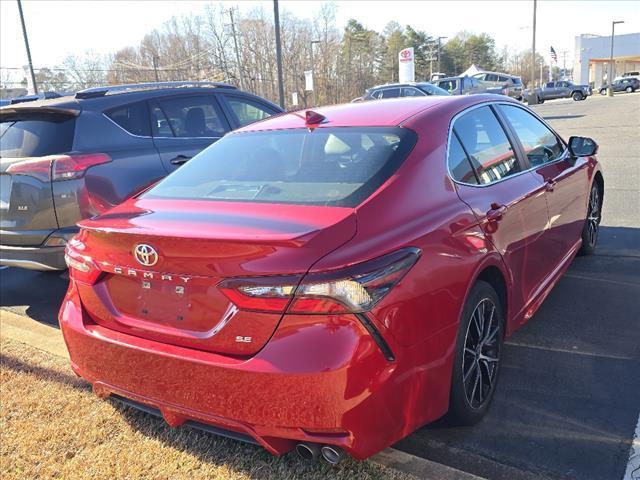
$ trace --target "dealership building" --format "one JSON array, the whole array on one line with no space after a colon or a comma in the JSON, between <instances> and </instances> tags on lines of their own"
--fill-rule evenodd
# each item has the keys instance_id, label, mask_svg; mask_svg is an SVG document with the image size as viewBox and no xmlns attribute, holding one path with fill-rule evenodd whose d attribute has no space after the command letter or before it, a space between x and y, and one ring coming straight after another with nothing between
<instances>
[{"instance_id":1,"label":"dealership building","mask_svg":"<svg viewBox=\"0 0 640 480\"><path fill-rule=\"evenodd\" d=\"M574 82L582 84L591 84L594 88L598 88L607 82L607 76L611 53L611 36L601 36L589 34L583 34L575 37L575 55L573 73ZM640 33L614 35L614 76L618 77L627 72L640 71Z\"/></svg>"}]
</instances>

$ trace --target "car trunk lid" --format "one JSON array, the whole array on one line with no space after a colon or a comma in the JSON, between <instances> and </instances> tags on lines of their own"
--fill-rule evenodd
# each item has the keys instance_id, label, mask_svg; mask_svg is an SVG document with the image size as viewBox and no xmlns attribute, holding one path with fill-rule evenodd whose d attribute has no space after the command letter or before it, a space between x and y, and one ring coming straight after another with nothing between
<instances>
[{"instance_id":1,"label":"car trunk lid","mask_svg":"<svg viewBox=\"0 0 640 480\"><path fill-rule=\"evenodd\" d=\"M83 246L82 255L88 255L103 273L94 285L77 284L83 303L92 321L108 328L165 343L234 355L250 355L255 353L270 339L283 314L239 311L216 286L224 279L239 276L290 275L298 279L320 258L349 240L355 233L355 214L352 208L203 201L137 199L129 202L95 219L82 221L83 230L79 238ZM139 245L150 247L157 255L144 266L134 252Z\"/></svg>"}]
</instances>

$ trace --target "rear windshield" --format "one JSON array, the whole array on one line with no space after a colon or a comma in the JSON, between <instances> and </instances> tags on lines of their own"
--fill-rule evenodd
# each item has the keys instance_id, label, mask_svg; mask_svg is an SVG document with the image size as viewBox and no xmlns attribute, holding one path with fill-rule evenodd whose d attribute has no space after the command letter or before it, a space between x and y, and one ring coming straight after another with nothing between
<instances>
[{"instance_id":1,"label":"rear windshield","mask_svg":"<svg viewBox=\"0 0 640 480\"><path fill-rule=\"evenodd\" d=\"M415 143L415 133L408 129L368 127L364 128L344 127L340 128L318 128L312 131L302 129L240 133L230 135L213 144L143 195L144 198L207 199L211 200L345 206L354 207L363 201L393 174L404 160Z\"/></svg>"},{"instance_id":2,"label":"rear windshield","mask_svg":"<svg viewBox=\"0 0 640 480\"><path fill-rule=\"evenodd\" d=\"M37 120L14 120L0 123L0 158L36 157L64 153L72 150L75 122L75 118L66 118L61 121Z\"/></svg>"}]
</instances>

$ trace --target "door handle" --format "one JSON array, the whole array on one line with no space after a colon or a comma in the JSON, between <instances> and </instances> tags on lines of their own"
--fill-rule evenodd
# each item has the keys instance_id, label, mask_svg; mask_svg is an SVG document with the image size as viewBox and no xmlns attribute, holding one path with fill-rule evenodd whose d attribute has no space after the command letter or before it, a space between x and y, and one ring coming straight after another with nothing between
<instances>
[{"instance_id":1,"label":"door handle","mask_svg":"<svg viewBox=\"0 0 640 480\"><path fill-rule=\"evenodd\" d=\"M169 162L173 165L181 165L185 163L192 158L189 156L182 155L178 155L170 160Z\"/></svg>"},{"instance_id":2,"label":"door handle","mask_svg":"<svg viewBox=\"0 0 640 480\"><path fill-rule=\"evenodd\" d=\"M487 212L486 217L489 222L496 222L502 220L503 216L507 209L506 205L500 205L496 203L491 203L491 209Z\"/></svg>"},{"instance_id":3,"label":"door handle","mask_svg":"<svg viewBox=\"0 0 640 480\"><path fill-rule=\"evenodd\" d=\"M545 187L546 191L551 192L553 192L557 183L558 182L552 179L548 179L546 182Z\"/></svg>"}]
</instances>

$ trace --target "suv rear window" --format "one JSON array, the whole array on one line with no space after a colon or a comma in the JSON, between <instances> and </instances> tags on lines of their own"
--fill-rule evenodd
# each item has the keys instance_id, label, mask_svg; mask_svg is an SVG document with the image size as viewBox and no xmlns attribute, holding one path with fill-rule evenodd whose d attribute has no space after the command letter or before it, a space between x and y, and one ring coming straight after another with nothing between
<instances>
[{"instance_id":1,"label":"suv rear window","mask_svg":"<svg viewBox=\"0 0 640 480\"><path fill-rule=\"evenodd\" d=\"M75 128L75 118L64 117L62 121L48 120L13 120L0 123L0 157L6 158L37 157L70 152L72 148Z\"/></svg>"},{"instance_id":2,"label":"suv rear window","mask_svg":"<svg viewBox=\"0 0 640 480\"><path fill-rule=\"evenodd\" d=\"M144 198L173 198L255 202L345 206L354 207L368 197L395 172L415 144L416 136L411 130L401 128L355 127L336 128L298 129L239 133L227 136L206 149L143 195Z\"/></svg>"}]
</instances>

